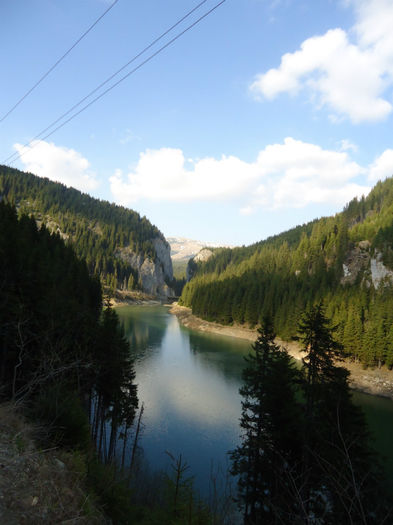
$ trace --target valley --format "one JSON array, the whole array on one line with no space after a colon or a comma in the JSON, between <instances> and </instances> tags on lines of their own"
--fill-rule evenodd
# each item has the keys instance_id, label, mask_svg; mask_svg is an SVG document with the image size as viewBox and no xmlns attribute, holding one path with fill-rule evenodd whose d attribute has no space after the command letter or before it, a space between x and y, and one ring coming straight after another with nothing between
<instances>
[{"instance_id":1,"label":"valley","mask_svg":"<svg viewBox=\"0 0 393 525\"><path fill-rule=\"evenodd\" d=\"M307 366L299 361L303 356L300 343L294 341L308 315L320 309L326 328L327 352L339 349L335 359L324 353L331 379L320 378L321 393L333 380L335 396L342 390L349 431L361 436L358 455L352 456L359 469L372 467L362 463L370 448L386 455L387 492L393 471L389 446L391 403L393 396L393 246L393 178L378 184L365 199L351 201L340 214L318 219L252 245L237 248L210 246L183 238L167 238L144 217L131 210L94 199L71 188L5 167L0 169L0 192L4 226L2 231L5 303L1 307L8 320L1 336L14 350L4 353L2 367L9 400L30 397L41 422L53 417L52 395L58 404L63 398L67 433L58 438L63 446L83 446L82 468L104 469L99 477L87 477L87 484L112 515L117 512L99 483L121 464L116 483L123 483L123 466L129 464L128 486L134 491L134 500L119 504L124 516L131 516L142 503L144 516L154 516L166 491L150 472L158 469L165 478L168 471L187 465L196 476L195 484L186 484L183 498L196 497L192 513L208 516L214 507L223 523L239 523L237 511L230 503L235 488L229 483L225 457L240 450L238 417L244 406L241 401L244 358L261 338L260 325L266 329L269 314L278 338L268 343L279 360L283 354L275 344L283 345L298 364L296 373L307 374ZM323 449L324 436L303 417L298 420ZM356 407L362 407L375 435L371 439L368 434ZM272 394L281 387L281 377L273 383L265 376ZM320 418L332 417L322 396ZM63 364L67 371L59 385L54 380ZM293 400L293 410L305 414L306 406ZM89 447L96 447L98 463L91 463ZM83 421L80 436L75 432L73 418ZM317 462L311 466L320 477L326 475ZM306 390L307 381L296 379L287 393L298 383ZM381 516L386 510L387 500L381 498ZM167 516L172 515L169 500L165 500ZM372 474L378 477L378 459ZM216 483L212 501L211 482ZM144 430L139 436L141 416ZM88 403L88 419L83 407ZM210 500L210 508L200 502ZM152 494L148 505L145 495ZM38 294L42 301L33 303Z\"/></svg>"}]
</instances>

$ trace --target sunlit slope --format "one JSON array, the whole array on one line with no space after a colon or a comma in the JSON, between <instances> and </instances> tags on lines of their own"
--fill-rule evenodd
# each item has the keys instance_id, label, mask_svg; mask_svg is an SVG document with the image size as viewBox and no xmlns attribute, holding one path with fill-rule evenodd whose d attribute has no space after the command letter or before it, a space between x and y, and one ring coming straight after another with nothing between
<instances>
[{"instance_id":1,"label":"sunlit slope","mask_svg":"<svg viewBox=\"0 0 393 525\"><path fill-rule=\"evenodd\" d=\"M393 178L377 184L366 198L352 200L341 212L332 217L321 218L250 246L232 249L217 249L209 260L195 265L193 279L186 285L181 298L182 304L192 307L193 313L204 318L226 324L235 323L257 326L265 314L274 315L276 332L285 339L295 335L300 314L312 303L323 300L327 309L327 315L338 325L337 338L345 344L347 354L368 364L393 364Z\"/></svg>"},{"instance_id":2,"label":"sunlit slope","mask_svg":"<svg viewBox=\"0 0 393 525\"><path fill-rule=\"evenodd\" d=\"M99 275L103 282L114 288L152 288L144 291L152 292L154 286L164 288L164 280L169 282L173 278L169 246L161 232L144 217L132 210L94 198L77 190L56 182L4 166L0 166L0 197L16 205L20 214L24 213L33 214L38 222L43 222L51 231L59 233L63 239L72 244L78 255L86 260L90 273ZM153 278L152 282L147 282L140 267L146 262L149 271ZM163 271L158 275L162 266Z\"/></svg>"}]
</instances>

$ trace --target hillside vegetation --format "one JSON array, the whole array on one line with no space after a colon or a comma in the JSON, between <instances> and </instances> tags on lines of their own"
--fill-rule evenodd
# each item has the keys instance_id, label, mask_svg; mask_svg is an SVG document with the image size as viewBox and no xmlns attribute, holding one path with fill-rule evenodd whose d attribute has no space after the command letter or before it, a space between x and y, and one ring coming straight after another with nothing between
<instances>
[{"instance_id":1,"label":"hillside vegetation","mask_svg":"<svg viewBox=\"0 0 393 525\"><path fill-rule=\"evenodd\" d=\"M344 346L347 355L368 365L393 365L393 178L377 184L366 198L352 200L341 213L311 222L247 247L215 250L213 255L205 262L193 263L193 277L183 290L180 303L191 308L194 314L205 319L226 324L238 323L253 327L260 324L266 314L274 316L276 334L287 340L295 335L301 313L317 301L323 301L328 315L338 327L337 337Z\"/></svg>"},{"instance_id":2,"label":"hillside vegetation","mask_svg":"<svg viewBox=\"0 0 393 525\"><path fill-rule=\"evenodd\" d=\"M166 523L213 523L211 512L194 491L191 477L183 473L189 468L182 458L173 458L171 473L160 472L151 474L138 466L137 456L139 428L143 406L134 422L138 402L132 353L115 311L108 305L103 305L101 286L98 279L89 275L86 265L58 234L53 234L43 225L38 228L34 217L22 214L19 218L14 206L0 201L0 506L0 523L98 523L159 525ZM20 411L31 421L37 430L32 437L20 415Z\"/></svg>"},{"instance_id":3,"label":"hillside vegetation","mask_svg":"<svg viewBox=\"0 0 393 525\"><path fill-rule=\"evenodd\" d=\"M117 256L119 250L125 249L140 256L142 261L147 258L155 262L157 255L153 240L159 238L166 242L161 232L144 217L129 209L93 198L77 190L35 175L0 165L0 196L18 207L19 214L25 213L33 216L40 222L44 223L50 231L60 233L64 240L72 244L77 254L86 261L90 274L100 275L102 282L114 288L133 289L140 287L138 270L127 262L126 258Z\"/></svg>"},{"instance_id":4,"label":"hillside vegetation","mask_svg":"<svg viewBox=\"0 0 393 525\"><path fill-rule=\"evenodd\" d=\"M82 525L103 524L108 523L103 514L99 511L92 495L88 493L84 482L85 474L79 453L57 449L53 446L46 449L37 446L35 441L42 432L39 427L28 422L12 404L0 404L0 459L1 463L0 490L0 522L5 524L77 523Z\"/></svg>"},{"instance_id":5,"label":"hillside vegetation","mask_svg":"<svg viewBox=\"0 0 393 525\"><path fill-rule=\"evenodd\" d=\"M106 474L99 461L106 464L112 463L115 455L115 446L119 439L127 440L137 406L137 399L132 358L116 314L109 306L102 310L102 296L100 282L89 275L85 262L79 259L70 246L66 246L59 235L51 234L44 225L38 229L34 218L23 215L18 219L15 208L4 202L0 202L0 367L1 401L10 401L23 408L28 416L40 424L44 448L56 446L69 450L78 450L82 455L81 461L87 473L86 483L97 496L107 512L114 513L119 504L99 481ZM113 473L109 472L110 478L114 480Z\"/></svg>"}]
</instances>

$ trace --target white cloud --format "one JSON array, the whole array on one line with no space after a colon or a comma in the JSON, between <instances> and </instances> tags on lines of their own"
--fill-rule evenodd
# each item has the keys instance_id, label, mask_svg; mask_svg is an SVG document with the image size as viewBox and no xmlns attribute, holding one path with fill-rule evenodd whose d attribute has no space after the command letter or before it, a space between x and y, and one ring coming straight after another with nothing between
<instances>
[{"instance_id":1,"label":"white cloud","mask_svg":"<svg viewBox=\"0 0 393 525\"><path fill-rule=\"evenodd\" d=\"M30 147L26 148L20 144L15 144L14 147L21 156L21 160L26 170L42 177L46 177L51 180L67 185L86 192L93 190L98 186L98 182L94 173L89 170L89 164L88 160L75 150L63 147L57 146L53 143L49 143L44 141L35 141L31 143Z\"/></svg>"},{"instance_id":2,"label":"white cloud","mask_svg":"<svg viewBox=\"0 0 393 525\"><path fill-rule=\"evenodd\" d=\"M286 208L301 208L311 204L328 204L343 205L356 195L361 195L369 191L368 187L358 185L352 182L354 178L365 173L365 169L351 160L347 153L330 150L325 150L316 145L299 141L289 137L285 139L283 144L268 145L258 156L257 162L261 183L257 188L252 203L253 208L263 206L271 209Z\"/></svg>"},{"instance_id":3,"label":"white cloud","mask_svg":"<svg viewBox=\"0 0 393 525\"><path fill-rule=\"evenodd\" d=\"M250 215L255 211L251 205L249 205L239 209L239 211L241 215Z\"/></svg>"},{"instance_id":4,"label":"white cloud","mask_svg":"<svg viewBox=\"0 0 393 525\"><path fill-rule=\"evenodd\" d=\"M131 173L125 176L119 170L110 179L112 193L116 201L124 205L131 204L140 199L158 201L181 202L204 200L219 200L230 199L239 203L240 214L248 215L257 209L301 208L314 203L343 205L355 196L360 196L371 190L368 186L357 184L353 179L367 173L366 169L350 159L347 152L323 149L319 146L287 137L282 144L267 145L259 154L255 162L247 163L236 157L223 157L219 160L208 158L195 161L187 159L190 167L187 168L183 152L178 149L165 148L158 150L148 150L140 155L139 161Z\"/></svg>"},{"instance_id":5,"label":"white cloud","mask_svg":"<svg viewBox=\"0 0 393 525\"><path fill-rule=\"evenodd\" d=\"M187 158L187 163L192 165L190 169L186 167L186 160L182 151L178 149L163 148L158 150L148 150L140 155L136 168L124 178L122 173L118 170L110 179L112 193L119 203L125 204L134 202L142 198L153 200L182 201L210 199L223 199L231 197L245 191L249 185L251 180L256 176L253 165L246 163L233 156L224 156L220 159L207 158L195 161Z\"/></svg>"},{"instance_id":6,"label":"white cloud","mask_svg":"<svg viewBox=\"0 0 393 525\"><path fill-rule=\"evenodd\" d=\"M357 152L358 150L358 146L347 139L344 139L340 141L340 150L343 151L350 151Z\"/></svg>"},{"instance_id":7,"label":"white cloud","mask_svg":"<svg viewBox=\"0 0 393 525\"><path fill-rule=\"evenodd\" d=\"M388 69L392 74L393 60L392 50L393 46L393 34L392 30L393 20L393 6L391 0L352 0L351 3L355 10L357 20L353 29L356 32L359 43L363 48L371 47L375 49L378 53L382 62L387 65Z\"/></svg>"},{"instance_id":8,"label":"white cloud","mask_svg":"<svg viewBox=\"0 0 393 525\"><path fill-rule=\"evenodd\" d=\"M379 180L383 180L387 177L393 176L393 149L387 149L370 165L369 170L369 174L368 178L371 182L375 182Z\"/></svg>"},{"instance_id":9,"label":"white cloud","mask_svg":"<svg viewBox=\"0 0 393 525\"><path fill-rule=\"evenodd\" d=\"M393 82L393 2L389 0L353 0L349 3L355 8L356 23L349 35L345 30L338 28L329 30L324 35L311 37L302 43L299 50L282 56L280 66L258 75L249 88L256 96L271 99L282 93L297 94L302 90L306 90L314 101L320 106L326 106L335 113L331 118L347 116L355 123L366 121L378 121L387 117L392 111L391 99ZM350 34L354 36L354 42L350 42Z\"/></svg>"}]
</instances>

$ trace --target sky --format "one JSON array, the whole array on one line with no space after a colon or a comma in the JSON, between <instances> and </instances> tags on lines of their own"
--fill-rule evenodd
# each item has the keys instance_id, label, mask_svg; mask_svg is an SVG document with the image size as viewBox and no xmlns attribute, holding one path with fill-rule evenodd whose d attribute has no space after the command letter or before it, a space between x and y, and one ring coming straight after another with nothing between
<instances>
[{"instance_id":1,"label":"sky","mask_svg":"<svg viewBox=\"0 0 393 525\"><path fill-rule=\"evenodd\" d=\"M227 0L173 42L169 42L220 2L208 0L73 112L77 111L118 80L138 66L127 78L52 135L41 132L201 3L201 0L119 0L29 95L7 116L3 117L112 4L114 0L0 0L0 62L3 70L0 88L0 162L55 180L99 198L134 209L158 227L166 236L180 236L212 243L247 245L317 218L339 212L354 196L366 195L377 181L393 175L393 0ZM164 45L169 45L143 64Z\"/></svg>"}]
</instances>

